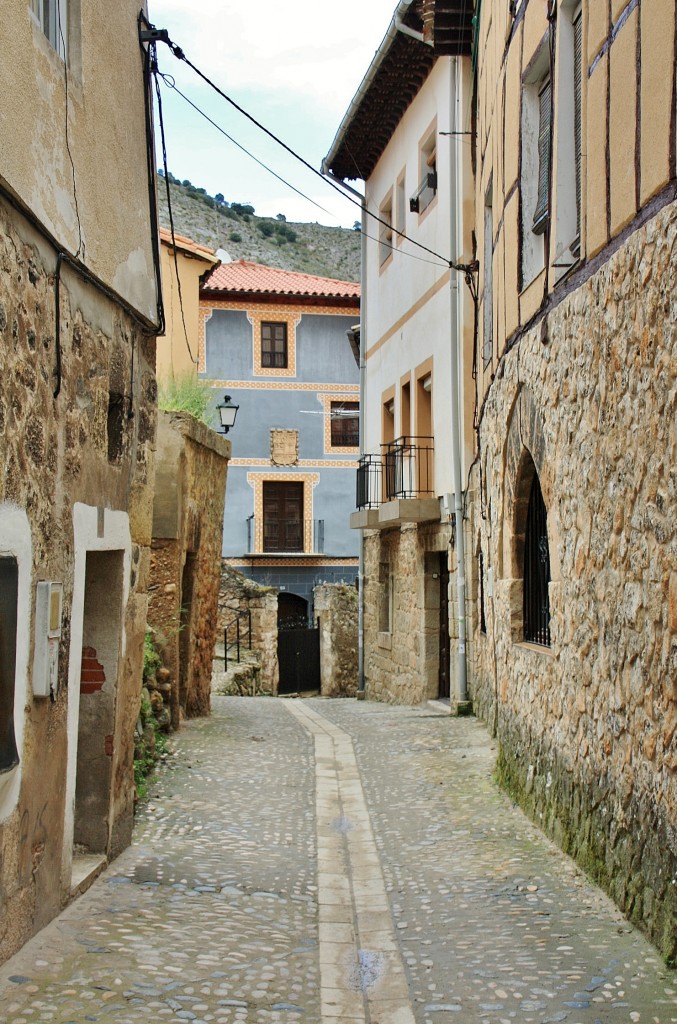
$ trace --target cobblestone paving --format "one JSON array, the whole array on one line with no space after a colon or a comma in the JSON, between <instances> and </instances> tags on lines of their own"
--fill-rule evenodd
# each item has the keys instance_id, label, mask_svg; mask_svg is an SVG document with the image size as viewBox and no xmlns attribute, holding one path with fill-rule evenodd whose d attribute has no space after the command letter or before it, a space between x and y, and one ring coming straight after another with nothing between
<instances>
[{"instance_id":1,"label":"cobblestone paving","mask_svg":"<svg viewBox=\"0 0 677 1024\"><path fill-rule=\"evenodd\" d=\"M134 843L93 887L0 969L0 1020L18 1024L147 1024L320 1023L320 959L317 898L315 792L312 737L280 699L215 698L212 718L189 722L173 741L176 751L151 788L151 800L139 813ZM483 727L474 720L454 720L429 708L398 708L349 700L313 701L308 706L352 737L417 1024L548 1024L563 1021L567 1024L677 1023L677 976L664 968L657 953L621 916L610 902L496 790L491 780L494 753Z\"/></svg>"},{"instance_id":2,"label":"cobblestone paving","mask_svg":"<svg viewBox=\"0 0 677 1024\"><path fill-rule=\"evenodd\" d=\"M215 699L212 718L190 721L172 741L178 752L151 788L151 800L139 815L134 844L87 893L18 953L0 972L0 1020L20 1024L49 1021L59 1024L136 1024L166 1021L177 1024L319 1021L318 932L315 893L315 833L313 749L309 736L277 701Z\"/></svg>"},{"instance_id":3,"label":"cobblestone paving","mask_svg":"<svg viewBox=\"0 0 677 1024\"><path fill-rule=\"evenodd\" d=\"M677 1021L677 972L666 970L654 948L626 921L609 900L496 789L491 778L495 752L483 726L475 719L454 719L429 707L413 709L361 702L332 700L313 705L352 736L406 968L417 1023L434 1024L456 1021L465 1024L529 1024L619 1024L626 1021L665 1024Z\"/></svg>"}]
</instances>

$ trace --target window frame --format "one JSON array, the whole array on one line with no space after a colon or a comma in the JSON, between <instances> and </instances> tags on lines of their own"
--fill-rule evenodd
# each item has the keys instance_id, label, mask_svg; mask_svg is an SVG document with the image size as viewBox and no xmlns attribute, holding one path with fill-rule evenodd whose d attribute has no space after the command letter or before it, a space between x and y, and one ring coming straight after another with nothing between
<instances>
[{"instance_id":1,"label":"window frame","mask_svg":"<svg viewBox=\"0 0 677 1024\"><path fill-rule=\"evenodd\" d=\"M263 480L262 491L262 552L266 554L301 553L305 552L305 489L303 481L279 480ZM270 494L272 488L276 488L280 494L283 488L292 488L300 498L299 506L300 510L300 516L292 518L288 516L271 516L270 509L271 498ZM276 545L269 542L269 527L273 521L282 525L282 534L283 540ZM298 539L289 544L290 530L296 527L298 532ZM281 501L286 512L287 499L285 495L281 500L279 496L274 500Z\"/></svg>"},{"instance_id":2,"label":"window frame","mask_svg":"<svg viewBox=\"0 0 677 1024\"><path fill-rule=\"evenodd\" d=\"M285 321L262 321L260 325L260 351L261 365L262 369L271 370L285 370L289 368L289 338L288 323ZM274 346L276 339L272 337L268 339L264 336L266 328L281 328L283 335L283 351L281 354L284 361L279 363L274 361L266 361L270 359L274 360L275 356L278 355L274 348L266 349L266 341L272 342Z\"/></svg>"},{"instance_id":3,"label":"window frame","mask_svg":"<svg viewBox=\"0 0 677 1024\"><path fill-rule=\"evenodd\" d=\"M393 190L391 187L379 207L379 233L378 242L379 246L378 250L379 268L384 269L393 255L394 248L393 243Z\"/></svg>"},{"instance_id":4,"label":"window frame","mask_svg":"<svg viewBox=\"0 0 677 1024\"><path fill-rule=\"evenodd\" d=\"M551 580L549 545L547 522L547 510L543 497L538 473L534 471L530 487L524 537L523 580L523 638L525 643L532 643L547 648L552 647L550 625L551 614L550 610L548 586Z\"/></svg>"},{"instance_id":5,"label":"window frame","mask_svg":"<svg viewBox=\"0 0 677 1024\"><path fill-rule=\"evenodd\" d=\"M519 284L520 292L524 291L545 269L547 257L545 243L550 222L552 198L548 193L546 209L539 211L539 181L546 182L549 194L550 168L542 166L540 156L546 142L545 136L540 147L538 142L542 135L540 98L547 83L551 82L549 48L547 41L542 44L523 76L520 121L520 251ZM547 143L548 157L552 159L551 148L552 122L551 118Z\"/></svg>"},{"instance_id":6,"label":"window frame","mask_svg":"<svg viewBox=\"0 0 677 1024\"><path fill-rule=\"evenodd\" d=\"M349 449L353 450L359 448L359 402L347 400L330 400L330 449ZM354 428L350 431L345 430L341 431L334 425L344 425L350 421L354 421ZM347 410L355 413L352 417L337 415ZM356 440L350 440L353 436Z\"/></svg>"},{"instance_id":7,"label":"window frame","mask_svg":"<svg viewBox=\"0 0 677 1024\"><path fill-rule=\"evenodd\" d=\"M69 0L29 0L29 10L49 43L61 59L66 63L68 58L68 6Z\"/></svg>"},{"instance_id":8,"label":"window frame","mask_svg":"<svg viewBox=\"0 0 677 1024\"><path fill-rule=\"evenodd\" d=\"M494 341L493 334L493 259L494 239L493 216L493 173L489 179L485 195L484 212L484 266L483 289L483 344L482 348L483 360L483 369L486 370L493 360Z\"/></svg>"}]
</instances>

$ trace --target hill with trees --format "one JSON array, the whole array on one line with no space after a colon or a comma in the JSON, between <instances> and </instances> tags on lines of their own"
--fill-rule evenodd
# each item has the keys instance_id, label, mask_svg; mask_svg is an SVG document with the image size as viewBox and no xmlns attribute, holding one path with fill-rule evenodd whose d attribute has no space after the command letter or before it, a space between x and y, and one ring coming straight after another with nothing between
<instances>
[{"instance_id":1,"label":"hill with trees","mask_svg":"<svg viewBox=\"0 0 677 1024\"><path fill-rule=\"evenodd\" d=\"M360 281L360 239L359 224L353 229L325 226L318 223L289 223L282 211L274 218L257 216L253 205L226 200L223 194L209 195L204 188L194 186L189 180L180 181L170 173L169 184L173 220L175 231L215 250L224 249L233 260L244 259L283 269L294 270L347 281ZM160 225L170 229L165 176L159 171L157 181Z\"/></svg>"}]
</instances>

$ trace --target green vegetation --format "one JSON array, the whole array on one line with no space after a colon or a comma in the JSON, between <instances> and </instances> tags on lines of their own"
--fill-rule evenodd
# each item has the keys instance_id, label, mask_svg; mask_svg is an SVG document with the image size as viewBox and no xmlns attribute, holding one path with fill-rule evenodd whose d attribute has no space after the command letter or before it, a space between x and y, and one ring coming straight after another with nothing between
<instances>
[{"instance_id":1,"label":"green vegetation","mask_svg":"<svg viewBox=\"0 0 677 1024\"><path fill-rule=\"evenodd\" d=\"M155 645L153 630L147 626L144 639L143 678L143 686L134 749L134 780L137 800L142 800L147 796L149 785L149 778L161 756L167 752L167 738L160 728L154 714L146 685L161 666L161 659Z\"/></svg>"},{"instance_id":2,"label":"green vegetation","mask_svg":"<svg viewBox=\"0 0 677 1024\"><path fill-rule=\"evenodd\" d=\"M208 414L212 401L212 390L206 382L198 378L191 370L182 374L176 375L158 382L158 405L160 409L167 411L180 411L187 412L207 425L211 426L210 418Z\"/></svg>"}]
</instances>

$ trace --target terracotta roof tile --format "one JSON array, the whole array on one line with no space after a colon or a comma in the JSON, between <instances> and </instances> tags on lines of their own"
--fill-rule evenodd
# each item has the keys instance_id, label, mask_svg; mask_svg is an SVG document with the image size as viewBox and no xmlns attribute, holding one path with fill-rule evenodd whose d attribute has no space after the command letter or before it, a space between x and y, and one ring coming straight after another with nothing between
<instances>
[{"instance_id":1,"label":"terracotta roof tile","mask_svg":"<svg viewBox=\"0 0 677 1024\"><path fill-rule=\"evenodd\" d=\"M218 258L213 250L208 247L195 242L191 239L185 236L175 233L174 238L177 250L189 253L211 263L217 262ZM161 242L170 247L172 246L172 236L170 230L160 227L160 236Z\"/></svg>"},{"instance_id":2,"label":"terracotta roof tile","mask_svg":"<svg viewBox=\"0 0 677 1024\"><path fill-rule=\"evenodd\" d=\"M359 303L360 287L357 283L341 281L298 272L269 267L248 261L239 260L222 264L216 268L205 278L202 288L202 293L226 292L335 298L351 298Z\"/></svg>"}]
</instances>

